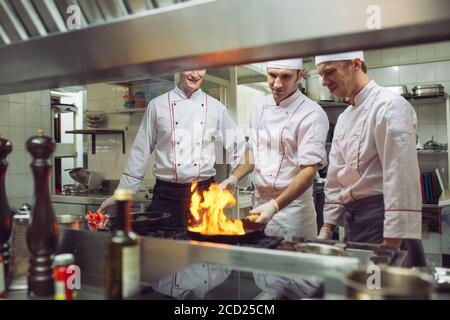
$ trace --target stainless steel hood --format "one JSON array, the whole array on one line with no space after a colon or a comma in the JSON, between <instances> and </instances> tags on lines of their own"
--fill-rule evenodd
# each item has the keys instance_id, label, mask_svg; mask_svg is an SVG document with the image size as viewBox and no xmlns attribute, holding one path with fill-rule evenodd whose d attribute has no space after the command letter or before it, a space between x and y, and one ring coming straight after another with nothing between
<instances>
[{"instance_id":1,"label":"stainless steel hood","mask_svg":"<svg viewBox=\"0 0 450 320\"><path fill-rule=\"evenodd\" d=\"M100 25L88 26L79 30L52 34L0 47L0 94L100 82L140 79L155 75L202 67L216 67L292 57L359 49L367 49L423 43L450 39L450 0L434 0L432 4L425 0L340 0L282 0L194 0L181 4L142 12L133 16L120 17ZM381 30L369 30L367 22L371 19L370 9L374 6L379 10L381 21ZM1 32L6 33L2 15ZM86 13L84 18L90 23L92 18ZM95 2L104 4L117 1L100 1ZM35 33L39 34L41 28L36 25ZM112 10L106 17L115 16ZM35 0L47 3L51 0ZM60 28L55 21L54 29ZM18 29L17 36L23 34Z\"/></svg>"}]
</instances>

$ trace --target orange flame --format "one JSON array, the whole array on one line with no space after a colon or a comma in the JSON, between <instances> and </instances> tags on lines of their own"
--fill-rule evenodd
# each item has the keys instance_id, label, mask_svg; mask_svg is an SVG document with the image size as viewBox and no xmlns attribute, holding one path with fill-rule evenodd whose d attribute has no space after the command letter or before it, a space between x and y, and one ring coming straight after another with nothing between
<instances>
[{"instance_id":1,"label":"orange flame","mask_svg":"<svg viewBox=\"0 0 450 320\"><path fill-rule=\"evenodd\" d=\"M227 219L223 209L229 205L235 205L236 201L230 190L222 189L216 184L211 184L208 190L203 191L203 202L197 187L197 182L194 182L191 187L192 195L190 209L191 216L189 220L188 230L192 232L197 232L202 234L215 235L241 235L246 234L241 220L235 220Z\"/></svg>"}]
</instances>

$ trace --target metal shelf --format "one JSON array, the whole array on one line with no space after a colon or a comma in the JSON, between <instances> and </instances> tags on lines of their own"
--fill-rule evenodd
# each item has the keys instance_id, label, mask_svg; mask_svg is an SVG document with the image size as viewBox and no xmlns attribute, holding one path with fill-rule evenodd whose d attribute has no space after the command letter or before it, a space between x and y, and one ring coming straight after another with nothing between
<instances>
[{"instance_id":1,"label":"metal shelf","mask_svg":"<svg viewBox=\"0 0 450 320\"><path fill-rule=\"evenodd\" d=\"M68 112L77 113L78 111L78 106L77 108L74 104L70 104L54 103L56 104L51 104L51 108L53 112L58 113L70 113Z\"/></svg>"},{"instance_id":2,"label":"metal shelf","mask_svg":"<svg viewBox=\"0 0 450 320\"><path fill-rule=\"evenodd\" d=\"M444 95L442 95L434 97L422 97L424 98L416 97L412 96L411 98L407 99L411 104L416 104L414 105L420 104L439 103L445 103L447 96L445 93Z\"/></svg>"},{"instance_id":3,"label":"metal shelf","mask_svg":"<svg viewBox=\"0 0 450 320\"><path fill-rule=\"evenodd\" d=\"M128 109L121 109L104 111L105 114L132 114L141 113L145 113L146 108L132 108Z\"/></svg>"},{"instance_id":4,"label":"metal shelf","mask_svg":"<svg viewBox=\"0 0 450 320\"><path fill-rule=\"evenodd\" d=\"M96 154L96 135L121 134L122 138L122 153L125 154L125 131L120 129L78 129L80 130L76 130L66 131L66 133L77 134L87 134L91 135L92 141L92 154Z\"/></svg>"},{"instance_id":5,"label":"metal shelf","mask_svg":"<svg viewBox=\"0 0 450 320\"><path fill-rule=\"evenodd\" d=\"M315 101L323 108L345 108L349 106L349 104L347 103L338 102L330 101Z\"/></svg>"},{"instance_id":6,"label":"metal shelf","mask_svg":"<svg viewBox=\"0 0 450 320\"><path fill-rule=\"evenodd\" d=\"M424 150L420 149L422 150L417 150L417 153L420 154L446 154L449 152L446 150Z\"/></svg>"}]
</instances>

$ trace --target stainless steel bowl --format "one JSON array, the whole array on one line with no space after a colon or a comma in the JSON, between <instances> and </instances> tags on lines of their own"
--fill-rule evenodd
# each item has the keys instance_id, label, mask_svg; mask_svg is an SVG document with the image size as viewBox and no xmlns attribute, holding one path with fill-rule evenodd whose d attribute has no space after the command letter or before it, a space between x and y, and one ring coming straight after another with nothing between
<instances>
[{"instance_id":1,"label":"stainless steel bowl","mask_svg":"<svg viewBox=\"0 0 450 320\"><path fill-rule=\"evenodd\" d=\"M347 297L351 299L366 300L379 300L388 299L392 300L407 299L407 300L416 299L425 300L430 299L435 288L435 284L431 276L423 272L411 269L383 266L373 266L373 269L363 268L346 273L344 280L347 290Z\"/></svg>"},{"instance_id":2,"label":"stainless steel bowl","mask_svg":"<svg viewBox=\"0 0 450 320\"><path fill-rule=\"evenodd\" d=\"M76 230L81 230L86 229L85 222L86 222L86 218L82 216L78 215L64 214L60 215L56 215L56 219L58 224L62 227L64 228L68 228Z\"/></svg>"},{"instance_id":3,"label":"stainless steel bowl","mask_svg":"<svg viewBox=\"0 0 450 320\"><path fill-rule=\"evenodd\" d=\"M429 85L418 85L413 87L412 89L414 96L422 97L423 96L436 96L443 95L444 93L444 88L442 85L438 84L431 84Z\"/></svg>"},{"instance_id":4,"label":"stainless steel bowl","mask_svg":"<svg viewBox=\"0 0 450 320\"><path fill-rule=\"evenodd\" d=\"M295 245L295 251L300 252L318 254L325 255L344 256L348 256L348 254L346 250L340 247L330 245L315 243L300 243Z\"/></svg>"}]
</instances>

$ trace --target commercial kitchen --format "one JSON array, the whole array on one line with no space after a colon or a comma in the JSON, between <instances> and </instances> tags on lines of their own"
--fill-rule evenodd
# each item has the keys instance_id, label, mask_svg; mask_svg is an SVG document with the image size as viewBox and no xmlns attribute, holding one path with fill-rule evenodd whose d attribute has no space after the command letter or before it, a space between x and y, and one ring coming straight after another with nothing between
<instances>
[{"instance_id":1,"label":"commercial kitchen","mask_svg":"<svg viewBox=\"0 0 450 320\"><path fill-rule=\"evenodd\" d=\"M137 237L132 239L138 253L122 253L121 269L136 268L138 274L118 279L122 292L130 290L132 281L137 281L138 288L119 298L146 300L175 300L424 299L450 299L450 158L448 152L450 132L450 0L423 1L347 0L342 1L250 0L0 0L0 274L0 298L14 300L39 299L117 299L115 295L108 294L113 276L111 245L117 235L120 211ZM328 118L325 147L327 161L336 138L334 131L341 115L355 101L335 96L324 83L317 58L347 52L359 52L370 79L391 92L416 113L416 152L419 172L416 181L421 198L421 239L425 261L424 265L410 265L411 254L404 249L384 243L347 241L344 222L337 225L328 239L317 237L327 222L324 213L328 165L319 168L312 184L314 223L313 237L269 235L265 223L254 222L255 198L255 172L242 179L231 192L211 186L203 198L211 197L210 212L219 212L223 218L244 228L240 234L214 232L165 224L171 217L160 208L156 213L149 210L164 193L154 183L166 172L154 163L161 162L161 155L145 151L145 174L136 178L126 172L135 140L146 124L145 117L161 120L166 115L150 111L162 95L167 98L180 87L186 71L206 69L200 91L210 96L209 106L223 104L230 120L242 134L243 144L233 146L235 150L248 146L252 142L251 110L263 97L272 95L268 61L302 59L296 70L305 69L294 90L310 99ZM213 181L221 184L233 173L243 153L228 162L222 139L212 142L215 159ZM115 197L116 218L98 209ZM132 195L120 188L129 177L139 181ZM196 181L190 191L191 214L195 196ZM227 206L216 207L226 192ZM176 160L169 158L170 168L176 173ZM200 166L193 160L189 165L200 173ZM400 186L394 192L407 192L409 186ZM369 285L370 276L378 277L373 286Z\"/></svg>"}]
</instances>

